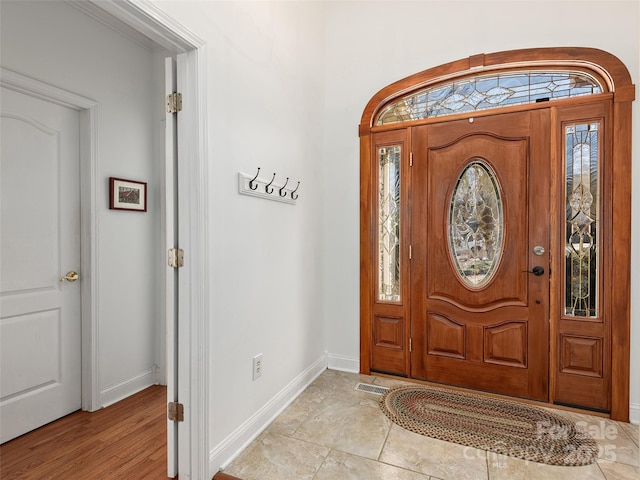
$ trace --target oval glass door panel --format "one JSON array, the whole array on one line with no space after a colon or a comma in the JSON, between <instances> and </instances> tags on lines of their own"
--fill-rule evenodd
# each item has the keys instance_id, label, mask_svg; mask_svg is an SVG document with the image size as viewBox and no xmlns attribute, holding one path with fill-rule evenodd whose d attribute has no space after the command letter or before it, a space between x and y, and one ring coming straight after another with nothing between
<instances>
[{"instance_id":1,"label":"oval glass door panel","mask_svg":"<svg viewBox=\"0 0 640 480\"><path fill-rule=\"evenodd\" d=\"M471 288L480 288L489 283L500 261L503 247L503 208L500 189L495 175L491 168L476 157L466 167L458 179L449 203L449 250L460 278L465 285Z\"/></svg>"}]
</instances>

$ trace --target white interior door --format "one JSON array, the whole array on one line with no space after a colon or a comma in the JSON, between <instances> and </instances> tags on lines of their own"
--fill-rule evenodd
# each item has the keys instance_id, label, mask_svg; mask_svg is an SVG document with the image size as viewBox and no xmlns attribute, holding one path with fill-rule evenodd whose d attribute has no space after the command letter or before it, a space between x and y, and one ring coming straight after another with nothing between
<instances>
[{"instance_id":1,"label":"white interior door","mask_svg":"<svg viewBox=\"0 0 640 480\"><path fill-rule=\"evenodd\" d=\"M166 109L165 136L165 251L178 247L177 198L177 185L175 172L177 171L177 116ZM177 286L178 269L171 267L167 261L165 278L166 318L166 361L167 383L167 402L178 402L177 373L177 321L178 317ZM168 476L173 479L178 473L178 423L167 419L167 450ZM171 58L165 58L165 99L176 90L176 70L175 61Z\"/></svg>"},{"instance_id":2,"label":"white interior door","mask_svg":"<svg viewBox=\"0 0 640 480\"><path fill-rule=\"evenodd\" d=\"M183 266L179 268L167 267L166 272L166 361L168 402L178 402L184 406L184 421L176 422L168 420L167 436L168 468L169 477L191 478L192 473L191 468L197 455L191 446L196 444L192 438L194 417L192 413L191 398L192 383L190 366L192 349L190 330L190 287L189 283L190 271L188 259ZM180 111L176 113L166 113L165 148L165 193L166 249L179 249L189 229L188 193L191 179L185 174L187 169L180 170L180 164L187 156L189 145L188 122L185 122L184 112ZM187 88L189 72L187 54L178 54L175 60L168 57L165 61L165 97L174 92L180 92L188 96Z\"/></svg>"},{"instance_id":3,"label":"white interior door","mask_svg":"<svg viewBox=\"0 0 640 480\"><path fill-rule=\"evenodd\" d=\"M79 113L72 109L2 87L0 125L1 144L0 151L1 213L0 224L0 432L2 443L81 408L81 350L80 279L60 281L69 272L82 273L80 262L79 128Z\"/></svg>"}]
</instances>

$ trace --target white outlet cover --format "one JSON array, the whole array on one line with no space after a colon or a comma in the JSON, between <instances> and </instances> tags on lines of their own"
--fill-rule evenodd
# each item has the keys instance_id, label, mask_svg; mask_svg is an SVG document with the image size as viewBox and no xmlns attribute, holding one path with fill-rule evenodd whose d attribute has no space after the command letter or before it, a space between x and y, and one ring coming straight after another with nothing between
<instances>
[{"instance_id":1,"label":"white outlet cover","mask_svg":"<svg viewBox=\"0 0 640 480\"><path fill-rule=\"evenodd\" d=\"M253 357L253 373L252 377L254 381L255 380L260 377L261 377L262 373L263 366L262 363L262 354L259 354Z\"/></svg>"}]
</instances>

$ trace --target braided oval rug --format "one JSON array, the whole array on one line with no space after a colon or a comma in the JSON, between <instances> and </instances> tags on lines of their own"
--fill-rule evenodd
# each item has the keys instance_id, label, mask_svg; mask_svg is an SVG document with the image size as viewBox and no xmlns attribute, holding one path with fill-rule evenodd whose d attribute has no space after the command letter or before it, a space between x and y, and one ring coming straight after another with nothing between
<instances>
[{"instance_id":1,"label":"braided oval rug","mask_svg":"<svg viewBox=\"0 0 640 480\"><path fill-rule=\"evenodd\" d=\"M391 421L408 430L430 437L526 460L552 465L579 466L590 464L597 460L598 446L593 439L570 420L542 409L525 404L492 397L428 386L414 385L391 388L383 395L380 404L382 410Z\"/></svg>"}]
</instances>

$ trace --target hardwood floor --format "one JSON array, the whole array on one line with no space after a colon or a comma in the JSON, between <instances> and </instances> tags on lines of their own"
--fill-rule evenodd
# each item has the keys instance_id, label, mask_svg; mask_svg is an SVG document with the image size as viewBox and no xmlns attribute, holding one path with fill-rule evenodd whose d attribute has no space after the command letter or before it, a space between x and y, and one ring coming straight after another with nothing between
<instances>
[{"instance_id":1,"label":"hardwood floor","mask_svg":"<svg viewBox=\"0 0 640 480\"><path fill-rule=\"evenodd\" d=\"M8 442L0 446L0 476L1 480L18 479L52 479L79 480L116 479L147 480L166 479L166 387L152 386L137 394L108 407L92 413L79 411Z\"/></svg>"}]
</instances>

